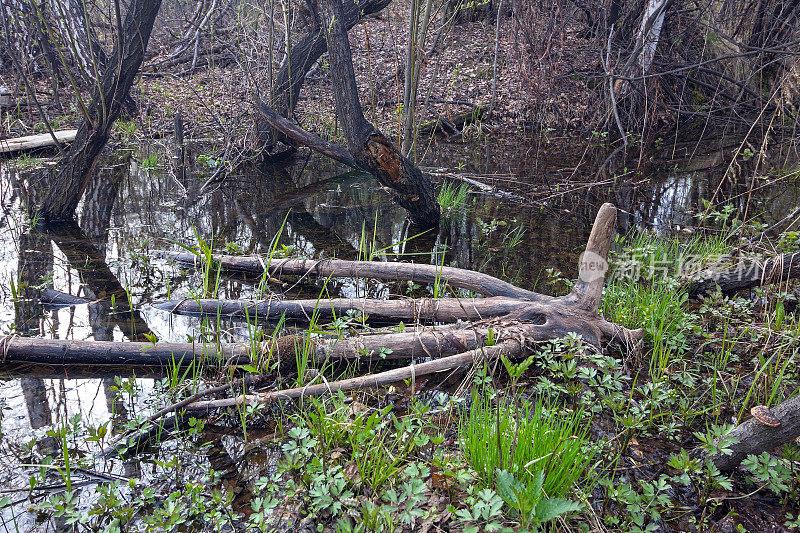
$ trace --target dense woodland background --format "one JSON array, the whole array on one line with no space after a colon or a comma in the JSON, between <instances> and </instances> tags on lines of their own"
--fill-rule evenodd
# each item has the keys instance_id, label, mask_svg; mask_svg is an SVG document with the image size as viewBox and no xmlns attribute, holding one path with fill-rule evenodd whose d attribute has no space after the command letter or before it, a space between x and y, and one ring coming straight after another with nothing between
<instances>
[{"instance_id":1,"label":"dense woodland background","mask_svg":"<svg viewBox=\"0 0 800 533\"><path fill-rule=\"evenodd\" d=\"M755 147L769 146L770 135L792 133L796 125L799 71L798 1L684 2L667 0L587 2L559 0L554 2L423 0L396 2L366 0L348 26L359 90L366 115L409 154L419 127L440 115L460 131L459 114L481 105L483 124L513 133L521 129L542 136L565 132L602 135L608 145L634 155L655 143L739 136ZM154 132L166 133L176 112L182 111L188 130L223 135L241 152L273 148L253 104L259 97L316 131L337 136L327 55L306 51L310 38L319 31L320 15L316 1L213 1L189 2L162 1L132 95L124 101L124 112L146 117ZM3 0L3 45L0 56L3 83L28 103L24 113L4 122L4 136L28 132L36 123L76 121L89 112L98 84L118 42L125 39L120 26L126 12L159 2L49 1ZM285 77L291 57L312 63Z\"/></svg>"}]
</instances>

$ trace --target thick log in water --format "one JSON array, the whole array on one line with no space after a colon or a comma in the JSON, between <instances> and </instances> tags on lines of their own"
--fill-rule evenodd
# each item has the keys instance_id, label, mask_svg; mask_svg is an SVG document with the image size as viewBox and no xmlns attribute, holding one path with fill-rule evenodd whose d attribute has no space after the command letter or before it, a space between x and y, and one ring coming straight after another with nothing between
<instances>
[{"instance_id":1,"label":"thick log in water","mask_svg":"<svg viewBox=\"0 0 800 533\"><path fill-rule=\"evenodd\" d=\"M251 364L250 347L244 344L227 343L219 344L163 343L97 341L81 341L8 336L0 338L0 363L29 363L54 366L77 365L81 366L98 365L162 367L173 365L187 366L193 362L223 362L240 365ZM311 354L314 362L346 360L363 361L397 360L424 357L438 358L478 347L487 336L486 327L470 327L459 325L433 329L413 328L401 333L376 334L341 338L320 338L290 335L263 342L259 348L264 355L271 353L273 358L294 363L296 352L306 350Z\"/></svg>"},{"instance_id":2,"label":"thick log in water","mask_svg":"<svg viewBox=\"0 0 800 533\"><path fill-rule=\"evenodd\" d=\"M260 257L221 255L214 255L214 261L226 271L255 276L261 276L267 266L269 275L276 278L288 275L293 276L324 278L366 278L390 281L409 281L434 284L439 283L476 292L485 296L503 296L528 300L539 300L539 294L515 286L492 276L474 271L451 267L410 263L334 260L290 259L273 260L267 265L265 259ZM202 262L197 255L186 252L159 252L158 256L196 267L201 266Z\"/></svg>"},{"instance_id":3,"label":"thick log in water","mask_svg":"<svg viewBox=\"0 0 800 533\"><path fill-rule=\"evenodd\" d=\"M472 321L509 314L519 309L524 303L517 299L502 297L485 298L380 300L343 298L325 299L283 300L276 299L257 301L207 299L170 301L153 304L155 308L181 315L228 318L239 321L264 322L277 321L283 316L290 321L308 323L316 313L317 319L328 320L340 316L346 316L348 312L359 312L367 321L384 323L413 322L455 322L459 320Z\"/></svg>"},{"instance_id":4,"label":"thick log in water","mask_svg":"<svg viewBox=\"0 0 800 533\"><path fill-rule=\"evenodd\" d=\"M768 259L764 261L755 261L748 263L742 263L731 269L721 272L708 274L700 279L693 280L689 285L687 291L692 299L700 295L714 292L718 287L724 295L730 295L742 290L774 283L778 283L793 279L800 278L800 251Z\"/></svg>"},{"instance_id":5,"label":"thick log in water","mask_svg":"<svg viewBox=\"0 0 800 533\"><path fill-rule=\"evenodd\" d=\"M143 366L166 367L172 365L187 366L193 362L223 361L230 363L246 363L250 361L248 350L244 345L228 344L220 345L204 344L95 341L80 341L9 336L0 338L0 362L21 363L31 363L51 365L90 365Z\"/></svg>"},{"instance_id":6,"label":"thick log in water","mask_svg":"<svg viewBox=\"0 0 800 533\"><path fill-rule=\"evenodd\" d=\"M750 454L759 454L766 451L770 451L799 437L800 437L800 396L796 396L770 408L771 414L779 425L767 425L754 417L737 426L726 438L731 438L736 441L729 447L732 453L715 455L711 458L716 467L723 471L729 471L735 468Z\"/></svg>"}]
</instances>

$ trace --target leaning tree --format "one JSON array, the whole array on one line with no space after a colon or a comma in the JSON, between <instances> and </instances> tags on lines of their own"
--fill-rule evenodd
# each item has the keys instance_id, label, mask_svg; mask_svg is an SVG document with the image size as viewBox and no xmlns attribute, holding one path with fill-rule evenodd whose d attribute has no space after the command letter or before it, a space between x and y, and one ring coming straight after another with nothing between
<instances>
[{"instance_id":1,"label":"leaning tree","mask_svg":"<svg viewBox=\"0 0 800 533\"><path fill-rule=\"evenodd\" d=\"M98 158L110 136L112 126L122 112L130 90L141 66L155 20L162 0L132 0L123 23L118 1L114 4L117 9L118 38L111 56L106 62L99 80L94 88L92 97L76 137L58 171L51 181L47 195L38 211L45 221L62 221L72 219L80 199L95 171Z\"/></svg>"},{"instance_id":2,"label":"leaning tree","mask_svg":"<svg viewBox=\"0 0 800 533\"><path fill-rule=\"evenodd\" d=\"M346 10L341 0L322 0L318 6L316 2L310 2L314 12L314 20L321 26L319 31L327 46L334 89L336 115L341 125L347 149L329 142L300 128L262 101L257 106L264 120L273 128L290 141L310 148L347 165L370 173L385 187L390 190L396 202L406 209L412 222L423 227L432 227L438 224L440 217L440 209L435 197L431 180L419 170L414 163L402 155L392 142L372 125L366 118L360 103L347 31L359 18L353 14L350 4ZM282 110L286 116L293 105L294 94L290 89L288 107ZM309 51L315 54L320 50L319 37L314 37L315 46L310 46ZM381 4L375 4L373 8L378 9Z\"/></svg>"}]
</instances>

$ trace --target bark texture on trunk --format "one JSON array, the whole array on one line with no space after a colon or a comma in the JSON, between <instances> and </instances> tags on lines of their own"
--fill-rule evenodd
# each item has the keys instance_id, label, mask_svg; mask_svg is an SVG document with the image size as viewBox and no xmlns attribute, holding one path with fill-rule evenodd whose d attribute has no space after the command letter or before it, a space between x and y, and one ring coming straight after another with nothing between
<instances>
[{"instance_id":1,"label":"bark texture on trunk","mask_svg":"<svg viewBox=\"0 0 800 533\"><path fill-rule=\"evenodd\" d=\"M218 362L222 360L228 363L250 363L248 348L244 345L230 344L216 346L212 344L170 343L94 341L78 341L21 337L1 337L0 342L0 363L28 363L52 365L100 365L168 367L172 365L185 367L194 362Z\"/></svg>"},{"instance_id":2,"label":"bark texture on trunk","mask_svg":"<svg viewBox=\"0 0 800 533\"><path fill-rule=\"evenodd\" d=\"M141 65L153 25L162 0L133 0L121 29L122 41L116 43L114 51L104 70L93 97L88 119L80 125L76 138L58 172L53 178L47 195L40 209L41 216L48 222L72 220L79 201L95 169L98 157L108 140L113 124L122 112L124 103Z\"/></svg>"},{"instance_id":3,"label":"bark texture on trunk","mask_svg":"<svg viewBox=\"0 0 800 533\"><path fill-rule=\"evenodd\" d=\"M708 274L701 278L694 280L689 284L687 292L692 299L700 295L714 292L718 287L723 295L730 295L742 290L773 283L777 283L800 277L800 252L774 257L763 261L754 261L750 263L743 263L726 271Z\"/></svg>"},{"instance_id":4,"label":"bark texture on trunk","mask_svg":"<svg viewBox=\"0 0 800 533\"><path fill-rule=\"evenodd\" d=\"M395 146L364 117L356 84L349 41L343 21L342 0L321 0L323 25L326 31L332 76L334 81L334 93L337 116L341 125L348 149L358 164L368 169L381 183L392 191L396 201L408 211L411 221L421 226L430 227L439 223L440 209L435 197L431 181L410 161L401 155Z\"/></svg>"},{"instance_id":5,"label":"bark texture on trunk","mask_svg":"<svg viewBox=\"0 0 800 533\"><path fill-rule=\"evenodd\" d=\"M61 42L67 46L69 53L81 68L81 75L87 84L92 85L97 82L107 62L107 56L93 31L85 10L83 0L50 0L49 4L55 20L55 27Z\"/></svg>"},{"instance_id":6,"label":"bark texture on trunk","mask_svg":"<svg viewBox=\"0 0 800 533\"><path fill-rule=\"evenodd\" d=\"M319 24L313 24L311 30L298 42L292 46L287 59L277 74L270 99L272 109L281 117L289 118L293 113L307 74L327 49L326 37L323 27ZM392 0L367 0L357 3L352 0L345 0L343 4L342 18L344 27L349 30L353 27L365 16L379 12L390 4ZM268 150L273 148L276 141L283 140L283 134L261 118L259 102L256 100L256 125L259 144Z\"/></svg>"},{"instance_id":7,"label":"bark texture on trunk","mask_svg":"<svg viewBox=\"0 0 800 533\"><path fill-rule=\"evenodd\" d=\"M761 422L754 417L739 425L726 437L736 440L730 447L731 453L717 455L710 458L720 471L729 471L737 467L748 455L753 454L757 455L763 452L772 450L795 439L800 437L800 396L796 396L771 408L771 413L780 424L776 426L769 426Z\"/></svg>"}]
</instances>

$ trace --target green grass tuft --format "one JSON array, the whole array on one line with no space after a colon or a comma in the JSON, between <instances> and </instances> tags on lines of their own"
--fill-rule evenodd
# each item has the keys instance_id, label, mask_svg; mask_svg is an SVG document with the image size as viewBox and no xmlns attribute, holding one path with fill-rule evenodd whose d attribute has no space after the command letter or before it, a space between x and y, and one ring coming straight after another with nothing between
<instances>
[{"instance_id":1,"label":"green grass tuft","mask_svg":"<svg viewBox=\"0 0 800 533\"><path fill-rule=\"evenodd\" d=\"M520 406L504 403L497 407L488 399L473 391L472 404L469 414L460 420L459 431L460 446L465 457L485 485L493 485L498 470L509 472L522 483L532 483L538 472L545 472L544 491L550 497L563 497L585 471L593 456L586 448L588 425L582 423L582 412L565 413L560 406L525 402Z\"/></svg>"}]
</instances>

